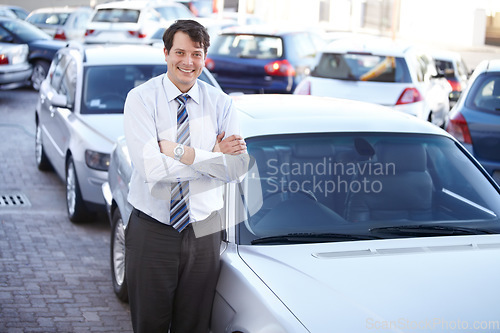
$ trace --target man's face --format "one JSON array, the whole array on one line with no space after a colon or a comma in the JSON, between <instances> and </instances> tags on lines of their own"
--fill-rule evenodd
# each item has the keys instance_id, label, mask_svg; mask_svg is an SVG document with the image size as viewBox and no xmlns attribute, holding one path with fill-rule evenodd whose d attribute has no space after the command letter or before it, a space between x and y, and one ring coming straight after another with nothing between
<instances>
[{"instance_id":1,"label":"man's face","mask_svg":"<svg viewBox=\"0 0 500 333\"><path fill-rule=\"evenodd\" d=\"M174 35L172 47L169 53L166 49L164 49L165 59L168 67L167 74L170 79L181 92L185 93L192 87L201 73L205 64L205 54L202 46L198 43L192 41L188 34L178 30Z\"/></svg>"}]
</instances>

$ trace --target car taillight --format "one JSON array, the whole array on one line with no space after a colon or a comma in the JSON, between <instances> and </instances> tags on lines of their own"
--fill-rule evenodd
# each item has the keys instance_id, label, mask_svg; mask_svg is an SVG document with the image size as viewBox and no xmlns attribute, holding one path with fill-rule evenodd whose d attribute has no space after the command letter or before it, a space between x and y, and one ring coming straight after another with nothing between
<instances>
[{"instance_id":1,"label":"car taillight","mask_svg":"<svg viewBox=\"0 0 500 333\"><path fill-rule=\"evenodd\" d=\"M300 82L293 93L299 95L311 95L311 82L307 80L304 80Z\"/></svg>"},{"instance_id":2,"label":"car taillight","mask_svg":"<svg viewBox=\"0 0 500 333\"><path fill-rule=\"evenodd\" d=\"M65 35L64 30L60 29L57 29L55 35L54 34L54 39L61 40L67 40L67 37Z\"/></svg>"},{"instance_id":3,"label":"car taillight","mask_svg":"<svg viewBox=\"0 0 500 333\"><path fill-rule=\"evenodd\" d=\"M277 76L295 76L295 70L293 66L285 59L285 60L274 61L264 66L266 72L268 75Z\"/></svg>"},{"instance_id":4,"label":"car taillight","mask_svg":"<svg viewBox=\"0 0 500 333\"><path fill-rule=\"evenodd\" d=\"M7 55L3 54L0 54L0 65L7 65L9 64L9 60Z\"/></svg>"},{"instance_id":5,"label":"car taillight","mask_svg":"<svg viewBox=\"0 0 500 333\"><path fill-rule=\"evenodd\" d=\"M464 117L460 112L456 112L455 114L451 116L447 126L446 131L456 138L460 142L468 144L472 144L472 141L470 133L467 122Z\"/></svg>"},{"instance_id":6,"label":"car taillight","mask_svg":"<svg viewBox=\"0 0 500 333\"><path fill-rule=\"evenodd\" d=\"M85 36L88 36L93 34L95 30L93 29L87 29L85 33Z\"/></svg>"},{"instance_id":7,"label":"car taillight","mask_svg":"<svg viewBox=\"0 0 500 333\"><path fill-rule=\"evenodd\" d=\"M212 59L208 58L206 58L205 62L205 66L208 70L212 71L215 67L215 63Z\"/></svg>"},{"instance_id":8,"label":"car taillight","mask_svg":"<svg viewBox=\"0 0 500 333\"><path fill-rule=\"evenodd\" d=\"M147 35L139 31L128 31L129 34L135 37L140 38L145 38L146 36Z\"/></svg>"},{"instance_id":9,"label":"car taillight","mask_svg":"<svg viewBox=\"0 0 500 333\"><path fill-rule=\"evenodd\" d=\"M415 88L406 88L402 93L396 103L396 105L400 105L414 103L420 101L422 101L422 97L418 90Z\"/></svg>"},{"instance_id":10,"label":"car taillight","mask_svg":"<svg viewBox=\"0 0 500 333\"><path fill-rule=\"evenodd\" d=\"M462 89L460 82L453 80L448 80L448 81L452 88L452 91L461 91Z\"/></svg>"}]
</instances>

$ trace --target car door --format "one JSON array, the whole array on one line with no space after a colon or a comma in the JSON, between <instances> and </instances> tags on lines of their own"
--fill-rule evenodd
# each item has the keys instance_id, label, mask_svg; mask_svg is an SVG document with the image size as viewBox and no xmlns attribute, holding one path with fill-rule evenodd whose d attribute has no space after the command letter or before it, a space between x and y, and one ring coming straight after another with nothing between
<instances>
[{"instance_id":1,"label":"car door","mask_svg":"<svg viewBox=\"0 0 500 333\"><path fill-rule=\"evenodd\" d=\"M43 136L43 140L47 154L58 174L63 178L65 171L65 159L71 132L69 128L73 114L77 67L76 62L72 57L67 54L62 54L56 61L54 68L49 74L49 79L45 80L42 88L40 92L40 114ZM63 99L66 103L60 103Z\"/></svg>"}]
</instances>

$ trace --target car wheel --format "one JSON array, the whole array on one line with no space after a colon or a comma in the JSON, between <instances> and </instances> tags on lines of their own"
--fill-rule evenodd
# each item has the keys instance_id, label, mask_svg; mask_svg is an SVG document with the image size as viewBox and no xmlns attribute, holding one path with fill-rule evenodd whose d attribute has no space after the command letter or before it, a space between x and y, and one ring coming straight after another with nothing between
<instances>
[{"instance_id":1,"label":"car wheel","mask_svg":"<svg viewBox=\"0 0 500 333\"><path fill-rule=\"evenodd\" d=\"M72 157L70 156L67 163L66 172L66 194L67 210L69 218L72 222L76 223L80 223L85 221L88 215L81 193L76 173L74 162Z\"/></svg>"},{"instance_id":2,"label":"car wheel","mask_svg":"<svg viewBox=\"0 0 500 333\"><path fill-rule=\"evenodd\" d=\"M110 242L111 246L111 271L114 290L115 294L121 301L126 302L128 301L128 295L125 271L125 232L123 220L119 209L116 209L113 215L112 221L111 240Z\"/></svg>"},{"instance_id":3,"label":"car wheel","mask_svg":"<svg viewBox=\"0 0 500 333\"><path fill-rule=\"evenodd\" d=\"M43 147L42 136L42 132L41 128L37 122L36 126L35 147L35 153L36 163L39 170L43 171L47 171L52 169L51 163L46 155Z\"/></svg>"},{"instance_id":4,"label":"car wheel","mask_svg":"<svg viewBox=\"0 0 500 333\"><path fill-rule=\"evenodd\" d=\"M46 78L50 65L47 61L37 60L33 65L33 71L31 77L31 83L34 90L38 91L44 79Z\"/></svg>"}]
</instances>

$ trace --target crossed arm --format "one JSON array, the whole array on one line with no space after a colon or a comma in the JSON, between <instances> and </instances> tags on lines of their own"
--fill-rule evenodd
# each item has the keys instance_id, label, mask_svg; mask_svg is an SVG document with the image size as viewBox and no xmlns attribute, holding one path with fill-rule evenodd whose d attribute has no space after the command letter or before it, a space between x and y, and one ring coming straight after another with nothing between
<instances>
[{"instance_id":1,"label":"crossed arm","mask_svg":"<svg viewBox=\"0 0 500 333\"><path fill-rule=\"evenodd\" d=\"M212 151L215 152L221 152L224 154L234 155L238 155L246 152L246 144L244 140L241 136L237 135L233 135L228 137L224 139L225 132L223 132L217 136L216 143ZM174 158L174 150L177 145L177 143L167 140L162 140L157 143L159 143L160 151L167 156ZM184 147L185 151L180 161L184 164L188 165L192 165L194 161L195 155L195 151L192 147L186 146Z\"/></svg>"}]
</instances>

